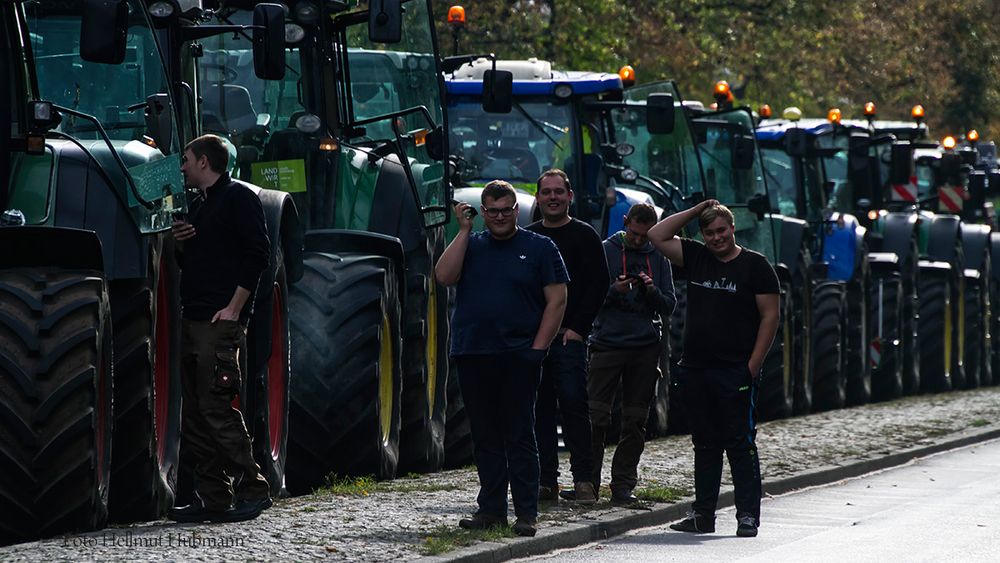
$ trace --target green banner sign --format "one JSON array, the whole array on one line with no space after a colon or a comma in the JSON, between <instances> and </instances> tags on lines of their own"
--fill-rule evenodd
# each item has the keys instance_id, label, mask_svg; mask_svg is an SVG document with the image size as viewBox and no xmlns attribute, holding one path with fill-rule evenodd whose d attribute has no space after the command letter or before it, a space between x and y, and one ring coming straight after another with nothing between
<instances>
[{"instance_id":1,"label":"green banner sign","mask_svg":"<svg viewBox=\"0 0 1000 563\"><path fill-rule=\"evenodd\" d=\"M303 159L252 163L251 168L251 182L263 188L272 189L293 193L307 191L305 164Z\"/></svg>"}]
</instances>

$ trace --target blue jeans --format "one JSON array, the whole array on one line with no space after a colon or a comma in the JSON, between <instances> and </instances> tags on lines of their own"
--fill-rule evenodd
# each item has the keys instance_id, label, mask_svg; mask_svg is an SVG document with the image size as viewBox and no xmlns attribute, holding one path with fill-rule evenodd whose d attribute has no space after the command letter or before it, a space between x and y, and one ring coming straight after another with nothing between
<instances>
[{"instance_id":1,"label":"blue jeans","mask_svg":"<svg viewBox=\"0 0 1000 563\"><path fill-rule=\"evenodd\" d=\"M509 484L516 517L533 520L537 517L538 505L539 463L534 431L534 407L544 352L527 349L497 354L455 356L463 398L469 418L473 443L473 452L480 483L480 490L477 500L480 514L507 518L507 490Z\"/></svg>"},{"instance_id":2,"label":"blue jeans","mask_svg":"<svg viewBox=\"0 0 1000 563\"><path fill-rule=\"evenodd\" d=\"M535 409L535 428L540 464L540 484L551 487L558 483L559 471L557 423L561 415L563 440L570 453L570 469L574 482L590 481L593 468L593 455L591 451L591 423L588 403L587 380L587 350L584 342L571 340L564 345L562 336L556 337L543 364L541 377Z\"/></svg>"}]
</instances>

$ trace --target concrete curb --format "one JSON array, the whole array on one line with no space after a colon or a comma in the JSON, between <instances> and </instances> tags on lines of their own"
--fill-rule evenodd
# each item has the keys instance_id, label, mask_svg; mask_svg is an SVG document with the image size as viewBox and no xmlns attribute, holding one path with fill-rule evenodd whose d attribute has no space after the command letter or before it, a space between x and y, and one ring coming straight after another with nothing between
<instances>
[{"instance_id":1,"label":"concrete curb","mask_svg":"<svg viewBox=\"0 0 1000 563\"><path fill-rule=\"evenodd\" d=\"M416 561L423 563L459 562L464 563L497 562L547 553L554 550L574 547L608 538L635 529L661 525L681 519L688 511L692 498L686 498L674 504L657 506L650 510L637 510L621 509L615 513L586 521L542 526L535 537L510 539L499 542L485 542L439 556L421 558ZM825 466L780 479L763 482L763 490L766 495L777 495L808 487L823 485L902 465L918 458L961 447L1000 438L1000 427L982 430L961 432L927 445L918 446L873 459L847 460L844 464ZM719 508L732 507L733 493L731 489L721 491L719 499Z\"/></svg>"}]
</instances>

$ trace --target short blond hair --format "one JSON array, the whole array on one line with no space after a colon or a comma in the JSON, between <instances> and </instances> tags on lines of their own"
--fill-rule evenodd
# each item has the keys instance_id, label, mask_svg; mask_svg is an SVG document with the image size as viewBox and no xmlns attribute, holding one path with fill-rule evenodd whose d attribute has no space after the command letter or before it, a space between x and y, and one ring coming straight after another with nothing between
<instances>
[{"instance_id":1,"label":"short blond hair","mask_svg":"<svg viewBox=\"0 0 1000 563\"><path fill-rule=\"evenodd\" d=\"M724 205L720 204L716 204L707 208L700 213L699 218L699 224L701 229L703 230L718 218L722 217L727 221L730 226L734 226L734 215L730 209Z\"/></svg>"}]
</instances>

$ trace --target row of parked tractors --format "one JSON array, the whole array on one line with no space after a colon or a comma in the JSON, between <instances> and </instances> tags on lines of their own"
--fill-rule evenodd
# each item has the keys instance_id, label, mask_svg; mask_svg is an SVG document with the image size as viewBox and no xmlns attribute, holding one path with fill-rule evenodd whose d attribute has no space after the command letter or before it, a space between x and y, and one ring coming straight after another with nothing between
<instances>
[{"instance_id":1,"label":"row of parked tractors","mask_svg":"<svg viewBox=\"0 0 1000 563\"><path fill-rule=\"evenodd\" d=\"M616 74L557 71L544 61L498 61L489 56L440 57L430 0L361 2L254 2L83 0L3 3L0 11L0 76L11 77L0 98L0 211L0 500L0 544L158 517L191 491L180 442L178 271L168 230L174 213L189 211L179 163L184 143L204 133L220 134L231 144L231 175L255 186L263 204L272 245L271 265L258 288L244 361L244 388L239 400L258 460L276 495L307 493L336 475L372 475L385 480L405 471L430 471L472 463L469 427L447 351L450 292L433 281L433 266L452 232L450 200L478 201L479 186L497 177L518 186L522 224L533 220L533 183L542 169L559 166L571 176L577 197L572 212L602 233L616 232L629 205L648 201L667 214L713 196L736 211L739 243L768 255L782 280L782 327L766 365L761 413L770 418L915 393L989 384L996 373L989 308L997 286L990 264L996 247L985 200L996 159L984 172L960 150L930 146L923 127L879 122L764 120L741 108L704 109L668 82L634 86L635 72ZM678 282L680 307L668 324L657 400L651 412L651 435L683 430L669 391L671 364L681 351L684 285ZM940 194L967 196L957 213L936 210Z\"/></svg>"}]
</instances>

